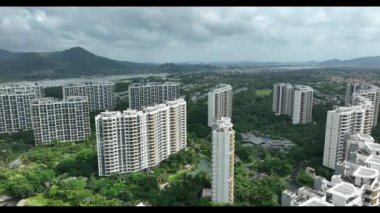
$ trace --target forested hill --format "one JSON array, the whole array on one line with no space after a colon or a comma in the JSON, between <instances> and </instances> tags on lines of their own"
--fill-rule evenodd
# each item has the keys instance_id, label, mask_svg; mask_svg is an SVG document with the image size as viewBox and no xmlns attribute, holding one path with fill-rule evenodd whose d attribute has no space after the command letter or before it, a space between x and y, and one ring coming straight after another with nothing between
<instances>
[{"instance_id":1,"label":"forested hill","mask_svg":"<svg viewBox=\"0 0 380 213\"><path fill-rule=\"evenodd\" d=\"M80 47L74 47L69 49L61 51L40 53L32 52L13 52L6 50L0 49L0 75L3 79L16 80L29 80L63 78L96 75L134 74L141 73L174 72L184 72L204 70L214 70L216 67L205 65L194 65L168 64L138 63L126 61L119 61L110 59L96 55Z\"/></svg>"}]
</instances>

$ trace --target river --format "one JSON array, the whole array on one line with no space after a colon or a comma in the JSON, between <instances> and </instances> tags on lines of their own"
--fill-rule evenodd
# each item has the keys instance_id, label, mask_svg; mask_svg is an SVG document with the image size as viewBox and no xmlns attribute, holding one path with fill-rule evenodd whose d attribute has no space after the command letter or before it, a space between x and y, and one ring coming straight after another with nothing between
<instances>
[{"instance_id":1,"label":"river","mask_svg":"<svg viewBox=\"0 0 380 213\"><path fill-rule=\"evenodd\" d=\"M0 83L0 87L2 85L21 85L31 83L37 83L45 87L60 86L61 86L67 83L78 83L88 81L113 81L125 79L140 78L145 78L150 76L165 77L169 75L168 73L154 73L152 74L133 74L119 75L97 76L85 76L72 78L56 79L48 79L32 81L22 81L12 82Z\"/></svg>"}]
</instances>

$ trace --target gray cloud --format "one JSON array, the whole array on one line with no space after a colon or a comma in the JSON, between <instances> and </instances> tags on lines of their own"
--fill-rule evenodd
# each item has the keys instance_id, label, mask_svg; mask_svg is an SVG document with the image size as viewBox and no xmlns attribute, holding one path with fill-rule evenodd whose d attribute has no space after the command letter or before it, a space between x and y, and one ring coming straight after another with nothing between
<instances>
[{"instance_id":1,"label":"gray cloud","mask_svg":"<svg viewBox=\"0 0 380 213\"><path fill-rule=\"evenodd\" d=\"M247 7L243 8L235 7L228 8L220 7L172 7L168 8L160 7L140 7L136 8L122 7L95 7L89 8L83 7L77 8L73 7L61 8L46 7L40 8L0 8L0 48L8 49L14 51L53 51L65 49L75 46L81 46L96 54L115 59L144 62L148 62L215 61L240 61L244 60L261 61L292 61L323 60L331 58L340 58L344 59L372 55L380 55L380 8L358 8L344 7L340 8L302 7L293 8L289 7Z\"/></svg>"}]
</instances>

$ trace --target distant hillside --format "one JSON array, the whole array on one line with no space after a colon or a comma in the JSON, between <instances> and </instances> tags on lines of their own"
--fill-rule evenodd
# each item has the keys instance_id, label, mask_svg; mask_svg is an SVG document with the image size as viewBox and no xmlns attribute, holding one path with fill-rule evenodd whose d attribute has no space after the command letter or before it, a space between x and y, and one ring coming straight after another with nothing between
<instances>
[{"instance_id":1,"label":"distant hillside","mask_svg":"<svg viewBox=\"0 0 380 213\"><path fill-rule=\"evenodd\" d=\"M125 61L119 61L110 59L96 55L80 47L74 47L63 51L39 53L31 52L11 52L6 50L0 49L0 76L2 76L2 81L7 80L29 80L48 79L74 77L96 75L109 75L126 74L149 73L160 73L204 71L212 71L218 68L217 67L204 64L179 64L169 63L160 65L151 63L137 63Z\"/></svg>"},{"instance_id":2,"label":"distant hillside","mask_svg":"<svg viewBox=\"0 0 380 213\"><path fill-rule=\"evenodd\" d=\"M8 58L13 55L13 53L9 51L1 49L0 50L0 61L3 60L7 59Z\"/></svg>"},{"instance_id":3,"label":"distant hillside","mask_svg":"<svg viewBox=\"0 0 380 213\"><path fill-rule=\"evenodd\" d=\"M322 62L319 63L319 65L324 66L347 66L366 67L380 67L380 56L375 56L371 57L366 57L358 58L347 60L343 60L335 59Z\"/></svg>"},{"instance_id":4,"label":"distant hillside","mask_svg":"<svg viewBox=\"0 0 380 213\"><path fill-rule=\"evenodd\" d=\"M104 57L98 56L80 47L75 47L63 51L40 53L14 53L4 50L0 50L0 75L12 79L31 79L54 78L59 78L92 75L141 73L157 65L149 64L137 63L113 60Z\"/></svg>"},{"instance_id":5,"label":"distant hillside","mask_svg":"<svg viewBox=\"0 0 380 213\"><path fill-rule=\"evenodd\" d=\"M163 72L167 73L178 72L187 72L206 71L214 71L219 68L218 67L205 64L180 64L168 63L164 63L166 64L162 64L154 68L157 72Z\"/></svg>"}]
</instances>

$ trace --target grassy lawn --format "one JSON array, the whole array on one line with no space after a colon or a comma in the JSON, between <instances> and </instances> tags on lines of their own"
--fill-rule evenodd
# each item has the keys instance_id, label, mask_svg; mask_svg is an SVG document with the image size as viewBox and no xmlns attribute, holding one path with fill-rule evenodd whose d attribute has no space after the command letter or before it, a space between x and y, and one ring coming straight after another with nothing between
<instances>
[{"instance_id":1,"label":"grassy lawn","mask_svg":"<svg viewBox=\"0 0 380 213\"><path fill-rule=\"evenodd\" d=\"M196 175L200 172L204 172L209 173L210 176L211 174L211 169L209 165L209 162L205 159L201 159L197 166L197 169L189 173L191 175L194 177Z\"/></svg>"},{"instance_id":2,"label":"grassy lawn","mask_svg":"<svg viewBox=\"0 0 380 213\"><path fill-rule=\"evenodd\" d=\"M48 203L48 199L45 198L42 193L40 193L36 195L27 199L26 205L29 206L46 206Z\"/></svg>"},{"instance_id":3,"label":"grassy lawn","mask_svg":"<svg viewBox=\"0 0 380 213\"><path fill-rule=\"evenodd\" d=\"M57 200L46 198L44 197L43 193L40 193L32 197L29 197L26 201L25 206L51 206L52 204L49 205L49 201L55 201ZM70 203L64 202L65 203L60 203L59 206L71 206Z\"/></svg>"},{"instance_id":4,"label":"grassy lawn","mask_svg":"<svg viewBox=\"0 0 380 213\"><path fill-rule=\"evenodd\" d=\"M270 95L270 94L272 90L268 89L262 89L260 90L256 90L256 95L260 97L264 97Z\"/></svg>"},{"instance_id":5,"label":"grassy lawn","mask_svg":"<svg viewBox=\"0 0 380 213\"><path fill-rule=\"evenodd\" d=\"M168 182L171 183L172 183L181 178L181 176L185 174L188 170L187 169L183 169L179 171L175 174L169 175L168 178Z\"/></svg>"}]
</instances>

